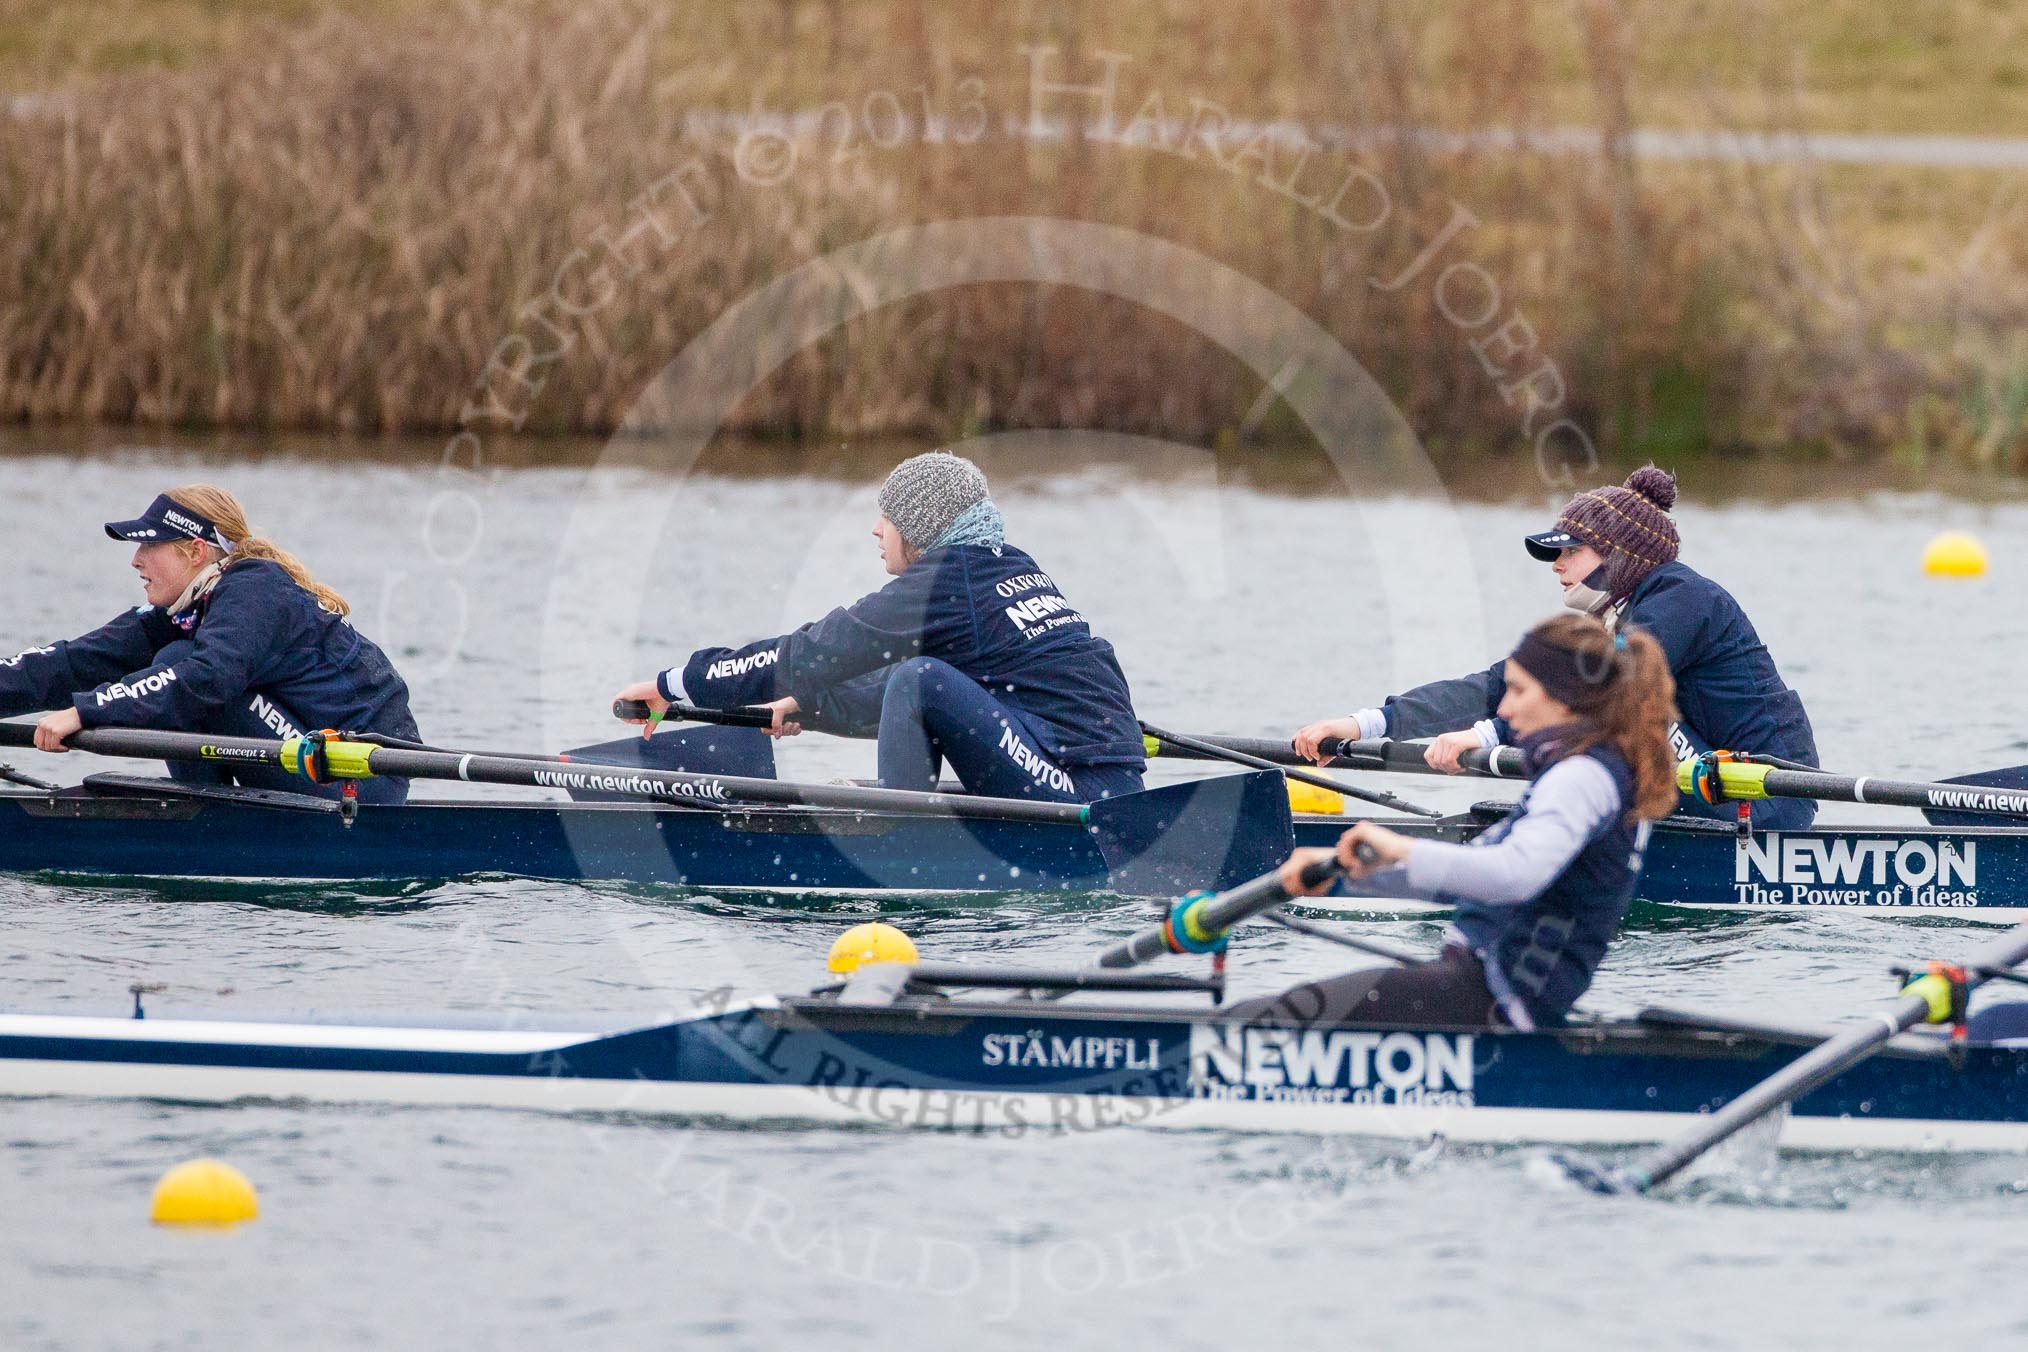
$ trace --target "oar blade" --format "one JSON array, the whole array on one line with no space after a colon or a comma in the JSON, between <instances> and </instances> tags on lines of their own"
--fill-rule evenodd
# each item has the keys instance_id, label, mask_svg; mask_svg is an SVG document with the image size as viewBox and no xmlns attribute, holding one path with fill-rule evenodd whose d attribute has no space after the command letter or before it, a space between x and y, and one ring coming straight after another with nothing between
<instances>
[{"instance_id":1,"label":"oar blade","mask_svg":"<svg viewBox=\"0 0 2028 1352\"><path fill-rule=\"evenodd\" d=\"M2016 766L1945 779L1939 782L1946 784L2019 791L2028 791L2028 766ZM1994 814L1925 808L1922 813L1931 825L1948 828L1990 826L1995 824Z\"/></svg>"},{"instance_id":2,"label":"oar blade","mask_svg":"<svg viewBox=\"0 0 2028 1352\"><path fill-rule=\"evenodd\" d=\"M1579 1149L1548 1149L1535 1156L1552 1179L1577 1186L1604 1198L1623 1198L1647 1191L1635 1177L1616 1165L1588 1155Z\"/></svg>"},{"instance_id":3,"label":"oar blade","mask_svg":"<svg viewBox=\"0 0 2028 1352\"><path fill-rule=\"evenodd\" d=\"M1198 889L1224 891L1279 866L1294 849L1293 825L1283 778L1278 772L1262 771L1168 785L1092 803L1088 820L1109 871L1113 890L1142 895L1173 895ZM1222 852L1211 843L1223 840Z\"/></svg>"},{"instance_id":4,"label":"oar blade","mask_svg":"<svg viewBox=\"0 0 2028 1352\"><path fill-rule=\"evenodd\" d=\"M568 761L653 770L770 779L777 778L772 739L757 730L744 727L706 726L679 730L666 730L649 739L635 736L570 750L562 754ZM615 801L629 796L573 787L566 792L576 801Z\"/></svg>"},{"instance_id":5,"label":"oar blade","mask_svg":"<svg viewBox=\"0 0 2028 1352\"><path fill-rule=\"evenodd\" d=\"M1592 1193L1603 1196L1637 1195L1647 1191L1638 1178L1619 1167L1573 1149L1557 1148L1540 1153L1531 1160L1531 1167L1541 1167L1551 1178L1577 1186Z\"/></svg>"}]
</instances>

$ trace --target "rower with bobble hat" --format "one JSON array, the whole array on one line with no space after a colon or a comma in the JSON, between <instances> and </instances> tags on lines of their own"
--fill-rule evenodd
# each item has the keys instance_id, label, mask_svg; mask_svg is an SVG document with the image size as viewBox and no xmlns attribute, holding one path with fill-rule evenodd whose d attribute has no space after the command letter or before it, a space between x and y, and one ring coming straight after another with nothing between
<instances>
[{"instance_id":1,"label":"rower with bobble hat","mask_svg":"<svg viewBox=\"0 0 2028 1352\"><path fill-rule=\"evenodd\" d=\"M1675 476L1650 464L1615 485L1585 490L1568 500L1550 527L1524 536L1527 554L1552 566L1567 607L1596 616L1614 631L1638 626L1660 642L1674 679L1680 719L1671 732L1680 759L1715 749L1755 753L1814 767L1818 762L1813 730L1799 695L1786 684L1755 627L1727 589L1681 562ZM1319 760L1324 738L1434 738L1425 756L1431 765L1455 773L1464 750L1498 744L1507 734L1495 716L1505 686L1501 664L1486 671L1422 685L1347 716L1308 724L1292 738L1298 752ZM1754 827L1791 831L1809 825L1817 806L1810 800L1757 801L1749 807ZM1679 811L1731 822L1739 805L1684 794Z\"/></svg>"},{"instance_id":2,"label":"rower with bobble hat","mask_svg":"<svg viewBox=\"0 0 2028 1352\"><path fill-rule=\"evenodd\" d=\"M1578 597L1566 596L1566 605L1596 614L1614 601L1630 596L1637 584L1658 566L1676 561L1681 543L1671 512L1678 496L1674 476L1650 464L1632 473L1622 485L1586 491L1571 499L1550 529L1524 536L1525 548L1539 561L1555 563L1566 549L1588 546L1601 560L1598 570L1570 590L1583 589Z\"/></svg>"}]
</instances>

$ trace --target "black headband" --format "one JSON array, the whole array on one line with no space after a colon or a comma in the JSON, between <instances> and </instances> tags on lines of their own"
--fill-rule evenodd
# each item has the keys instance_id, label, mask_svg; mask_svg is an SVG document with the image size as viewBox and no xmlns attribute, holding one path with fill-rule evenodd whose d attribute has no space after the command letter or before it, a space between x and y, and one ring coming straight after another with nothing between
<instances>
[{"instance_id":1,"label":"black headband","mask_svg":"<svg viewBox=\"0 0 2028 1352\"><path fill-rule=\"evenodd\" d=\"M1617 660L1618 650L1624 647L1624 639L1614 636L1611 647L1604 652L1583 652L1552 645L1531 631L1523 636L1509 657L1538 681L1553 698L1574 710L1595 707L1618 680L1621 667Z\"/></svg>"}]
</instances>

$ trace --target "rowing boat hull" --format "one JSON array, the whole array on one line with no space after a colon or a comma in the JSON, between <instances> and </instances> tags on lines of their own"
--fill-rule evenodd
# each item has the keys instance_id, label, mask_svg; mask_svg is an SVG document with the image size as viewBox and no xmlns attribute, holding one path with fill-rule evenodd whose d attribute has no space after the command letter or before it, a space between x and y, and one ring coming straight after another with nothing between
<instances>
[{"instance_id":1,"label":"rowing boat hull","mask_svg":"<svg viewBox=\"0 0 2028 1352\"><path fill-rule=\"evenodd\" d=\"M898 1005L858 1009L816 999L768 1002L661 1024L592 1032L0 1015L0 1093L211 1102L292 1101L630 1112L698 1117L1062 1135L1115 1127L1232 1129L1503 1142L1645 1143L1666 1138L1799 1055L1805 1045L1619 1023L1548 1033L1345 1027L1300 1031L1238 1026L1204 1014L902 1000ZM2028 1048L1969 1047L1961 1064L1887 1051L1800 1100L1783 1127L1782 1144L1805 1149L2028 1150Z\"/></svg>"},{"instance_id":2,"label":"rowing boat hull","mask_svg":"<svg viewBox=\"0 0 2028 1352\"><path fill-rule=\"evenodd\" d=\"M1278 775L1260 774L1193 781L1093 804L1090 822L962 818L883 811L768 806L693 808L631 802L413 802L398 806L361 805L349 819L321 800L214 789L182 790L149 781L120 781L120 792L0 795L0 871L100 876L317 881L430 880L476 875L674 885L721 891L864 893L1005 893L1009 891L1106 891L1168 897L1197 887L1229 888L1276 865L1292 848L1289 811Z\"/></svg>"},{"instance_id":3,"label":"rowing boat hull","mask_svg":"<svg viewBox=\"0 0 2028 1352\"><path fill-rule=\"evenodd\" d=\"M1269 785L1238 783L1247 776L1198 782L1236 795L1219 821L1216 802L1199 803L1197 826L1167 831L1160 868L1112 869L1091 830L1071 823L983 821L801 808L701 810L632 803L470 802L361 807L350 826L335 812L290 810L234 797L0 794L0 871L101 876L322 881L400 881L490 875L788 893L946 894L1051 891L1171 895L1197 887L1226 888L1272 865L1288 844L1332 845L1349 823L1344 817L1296 816L1292 830ZM1845 908L1900 915L1944 914L2002 921L2028 920L2028 828L1819 828L1747 838L1707 824L1664 824L1653 833L1639 890L1644 900L1733 911ZM1391 824L1400 829L1462 840L1485 824L1482 817Z\"/></svg>"},{"instance_id":4,"label":"rowing boat hull","mask_svg":"<svg viewBox=\"0 0 2028 1352\"><path fill-rule=\"evenodd\" d=\"M2028 829L2004 827L1968 828L1820 826L1801 832L1757 832L1748 838L1715 823L1667 823L1656 826L1647 849L1638 895L1646 901L1733 911L1790 911L1850 909L1897 915L1952 915L2012 923L2028 920ZM1294 820L1298 845L1332 845L1349 823L1343 818L1303 815ZM1442 825L1407 824L1402 830L1466 839L1478 823L1455 819Z\"/></svg>"},{"instance_id":5,"label":"rowing boat hull","mask_svg":"<svg viewBox=\"0 0 2028 1352\"><path fill-rule=\"evenodd\" d=\"M478 875L732 888L855 892L1104 889L1109 871L1088 831L1073 824L987 822L761 809L727 814L619 804L413 803L397 807L362 807L349 826L335 814L286 813L239 803L128 798L48 800L23 797L0 800L0 871L112 876L343 881L442 879Z\"/></svg>"}]
</instances>

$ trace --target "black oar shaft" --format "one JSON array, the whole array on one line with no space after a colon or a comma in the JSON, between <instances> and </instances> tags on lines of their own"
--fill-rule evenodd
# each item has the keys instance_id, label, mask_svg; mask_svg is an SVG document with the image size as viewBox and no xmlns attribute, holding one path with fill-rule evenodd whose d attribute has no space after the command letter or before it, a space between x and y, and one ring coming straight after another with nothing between
<instances>
[{"instance_id":1,"label":"black oar shaft","mask_svg":"<svg viewBox=\"0 0 2028 1352\"><path fill-rule=\"evenodd\" d=\"M1696 1128L1650 1152L1625 1170L1626 1181L1636 1190L1644 1192L1662 1184L1713 1147L1772 1110L1805 1095L1871 1054L1877 1047L1926 1018L1928 1003L1919 997L1907 997L1876 1019L1823 1043L1700 1122Z\"/></svg>"},{"instance_id":2,"label":"black oar shaft","mask_svg":"<svg viewBox=\"0 0 2028 1352\"><path fill-rule=\"evenodd\" d=\"M223 764L282 766L282 743L265 739L218 737L151 730L147 729L109 728L82 729L65 739L66 748L115 757L195 761ZM0 720L0 745L33 747L35 729L29 725Z\"/></svg>"},{"instance_id":3,"label":"black oar shaft","mask_svg":"<svg viewBox=\"0 0 2028 1352\"><path fill-rule=\"evenodd\" d=\"M1708 1150L1772 1110L1808 1094L1861 1061L1902 1032L1931 1018L1931 1002L1922 994L1906 994L1890 1008L1817 1047L1705 1118L1677 1139L1652 1150L1618 1173L1619 1182L1632 1190L1644 1192L1668 1180ZM1965 972L1965 985L1970 990L1986 980L1986 969L2007 970L2028 959L2028 924L2013 929Z\"/></svg>"},{"instance_id":4,"label":"black oar shaft","mask_svg":"<svg viewBox=\"0 0 2028 1352\"><path fill-rule=\"evenodd\" d=\"M1252 757L1277 766L1308 766L1313 763L1298 754L1288 742L1269 739L1216 735L1193 735L1188 741L1172 742L1167 749L1155 752L1158 756L1188 759L1225 759L1225 752ZM1162 736L1143 725L1149 736Z\"/></svg>"},{"instance_id":5,"label":"black oar shaft","mask_svg":"<svg viewBox=\"0 0 2028 1352\"><path fill-rule=\"evenodd\" d=\"M966 819L1084 824L1087 811L1082 805L858 787L798 784L786 781L602 765L554 758L526 758L333 742L353 760L363 756L370 775L607 792L676 803L721 807L744 803L837 808ZM66 740L68 746L105 755L289 768L283 742L133 729L102 728L79 731ZM0 721L0 744L32 745L33 728Z\"/></svg>"},{"instance_id":6,"label":"black oar shaft","mask_svg":"<svg viewBox=\"0 0 2028 1352\"><path fill-rule=\"evenodd\" d=\"M420 778L451 779L532 787L561 788L635 795L675 802L721 805L738 803L845 808L972 819L1082 824L1085 808L1076 804L973 797L927 792L810 784L734 776L602 766L587 762L538 761L376 748L370 760L376 773Z\"/></svg>"},{"instance_id":7,"label":"black oar shaft","mask_svg":"<svg viewBox=\"0 0 2028 1352\"><path fill-rule=\"evenodd\" d=\"M2028 792L1942 783L1899 781L1865 777L1850 778L1825 773L1776 769L1769 769L1761 785L1770 796L1808 798L1859 803L1941 809L2028 818Z\"/></svg>"},{"instance_id":8,"label":"black oar shaft","mask_svg":"<svg viewBox=\"0 0 2028 1352\"><path fill-rule=\"evenodd\" d=\"M1426 774L1444 773L1426 763L1426 743L1390 739L1354 740L1327 738L1320 740L1319 748L1326 758L1320 767ZM1290 743L1269 739L1195 734L1164 754L1182 758L1223 759L1219 751L1251 756L1278 766L1309 766L1313 763L1295 751ZM1509 746L1469 750L1461 754L1460 761L1468 773L1501 778L1527 778L1522 752ZM1168 737L1147 728L1148 734L1168 741ZM1192 743L1217 750L1197 749Z\"/></svg>"},{"instance_id":9,"label":"black oar shaft","mask_svg":"<svg viewBox=\"0 0 2028 1352\"><path fill-rule=\"evenodd\" d=\"M1443 774L1425 761L1426 743L1390 739L1352 740L1325 737L1318 746L1326 758L1321 768L1424 774ZM1289 743L1265 739L1223 736L1193 736L1192 740L1218 749L1261 758L1278 766L1307 766L1313 763L1297 753ZM1467 773L1497 778L1528 778L1520 750L1505 746L1467 750L1459 758ZM1210 759L1221 757L1184 746L1167 753L1187 758Z\"/></svg>"},{"instance_id":10,"label":"black oar shaft","mask_svg":"<svg viewBox=\"0 0 2028 1352\"><path fill-rule=\"evenodd\" d=\"M1142 721L1139 725L1144 734L1162 743L1190 751L1203 758L1229 761L1258 769L1279 770L1285 777L1365 802L1431 818L1443 816L1440 812L1408 802L1392 794L1358 788L1330 778L1286 766L1282 763L1222 744L1164 730Z\"/></svg>"},{"instance_id":11,"label":"black oar shaft","mask_svg":"<svg viewBox=\"0 0 2028 1352\"><path fill-rule=\"evenodd\" d=\"M1333 763L1357 768L1395 772L1431 774L1443 773L1426 763L1426 744L1385 739L1353 741L1326 737L1319 744L1319 750L1334 758ZM1459 761L1467 773L1500 778L1528 778L1525 757L1514 747L1473 748L1460 754Z\"/></svg>"}]
</instances>

